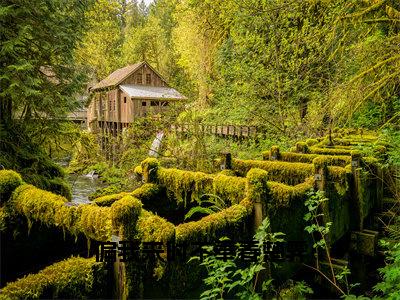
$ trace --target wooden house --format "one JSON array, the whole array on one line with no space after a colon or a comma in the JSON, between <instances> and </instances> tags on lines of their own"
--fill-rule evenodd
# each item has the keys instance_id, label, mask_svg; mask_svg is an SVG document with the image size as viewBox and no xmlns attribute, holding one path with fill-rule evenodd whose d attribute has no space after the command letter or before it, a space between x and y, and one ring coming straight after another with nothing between
<instances>
[{"instance_id":1,"label":"wooden house","mask_svg":"<svg viewBox=\"0 0 400 300\"><path fill-rule=\"evenodd\" d=\"M174 89L170 87L163 77L153 68L147 62L143 61L117 70L91 88L92 98L87 111L87 120L90 131L97 132L101 131L111 133L115 135L138 118L152 114L157 114L161 113L167 109L171 102L185 100L187 98Z\"/></svg>"}]
</instances>

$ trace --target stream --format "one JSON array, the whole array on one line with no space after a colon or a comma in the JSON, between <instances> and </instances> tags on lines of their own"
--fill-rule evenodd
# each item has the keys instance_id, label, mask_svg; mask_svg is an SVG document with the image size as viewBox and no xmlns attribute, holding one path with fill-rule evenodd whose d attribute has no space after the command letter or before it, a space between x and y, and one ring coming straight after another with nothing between
<instances>
[{"instance_id":1,"label":"stream","mask_svg":"<svg viewBox=\"0 0 400 300\"><path fill-rule=\"evenodd\" d=\"M77 174L70 174L66 176L66 180L70 183L72 190L72 197L71 202L78 203L90 203L88 196L99 188L104 187L104 183L98 178L94 176L83 175ZM56 163L65 168L69 165L70 157L64 157L66 158L56 161Z\"/></svg>"},{"instance_id":2,"label":"stream","mask_svg":"<svg viewBox=\"0 0 400 300\"><path fill-rule=\"evenodd\" d=\"M72 202L79 203L89 203L88 195L94 192L99 188L104 186L100 179L96 178L88 177L85 175L74 174L70 174L67 178L68 182L71 184L72 190Z\"/></svg>"}]
</instances>

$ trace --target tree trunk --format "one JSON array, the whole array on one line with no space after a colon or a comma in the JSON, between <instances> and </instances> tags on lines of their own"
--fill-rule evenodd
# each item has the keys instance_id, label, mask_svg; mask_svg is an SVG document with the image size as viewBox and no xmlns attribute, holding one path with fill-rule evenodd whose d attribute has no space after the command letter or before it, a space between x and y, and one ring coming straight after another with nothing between
<instances>
[{"instance_id":1,"label":"tree trunk","mask_svg":"<svg viewBox=\"0 0 400 300\"><path fill-rule=\"evenodd\" d=\"M9 98L0 97L0 125L5 125L10 123L12 118L12 100Z\"/></svg>"}]
</instances>

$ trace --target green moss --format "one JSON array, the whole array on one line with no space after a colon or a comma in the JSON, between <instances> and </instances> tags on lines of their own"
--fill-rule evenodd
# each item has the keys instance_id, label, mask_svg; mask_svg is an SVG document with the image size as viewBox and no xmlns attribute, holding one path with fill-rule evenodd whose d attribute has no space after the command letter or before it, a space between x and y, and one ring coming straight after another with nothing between
<instances>
[{"instance_id":1,"label":"green moss","mask_svg":"<svg viewBox=\"0 0 400 300\"><path fill-rule=\"evenodd\" d=\"M7 219L8 215L4 208L0 207L0 233L6 230L7 226Z\"/></svg>"},{"instance_id":2,"label":"green moss","mask_svg":"<svg viewBox=\"0 0 400 300\"><path fill-rule=\"evenodd\" d=\"M194 172L186 171L175 169L170 169L160 168L157 175L158 179L158 182L166 187L168 191L172 192L178 203L182 204L186 207L188 201L198 201L202 195L212 193L213 178L212 175L200 172Z\"/></svg>"},{"instance_id":3,"label":"green moss","mask_svg":"<svg viewBox=\"0 0 400 300\"><path fill-rule=\"evenodd\" d=\"M302 142L297 142L295 148L296 146L296 152L301 153L309 153L309 148L307 144L308 143Z\"/></svg>"},{"instance_id":4,"label":"green moss","mask_svg":"<svg viewBox=\"0 0 400 300\"><path fill-rule=\"evenodd\" d=\"M121 193L109 195L104 196L100 197L94 199L93 202L99 206L111 206L115 201L119 200L125 196L129 194L130 193L125 192L121 192Z\"/></svg>"},{"instance_id":5,"label":"green moss","mask_svg":"<svg viewBox=\"0 0 400 300\"><path fill-rule=\"evenodd\" d=\"M112 227L111 208L107 207L99 207L93 204L94 205L83 205L79 206L80 215L79 226L80 231L86 235L86 237L99 241L109 241L113 232Z\"/></svg>"},{"instance_id":6,"label":"green moss","mask_svg":"<svg viewBox=\"0 0 400 300\"><path fill-rule=\"evenodd\" d=\"M159 185L155 184L147 183L145 184L144 184L140 187L134 190L131 194L132 196L138 198L142 203L146 202L151 201L157 197L161 193L161 189Z\"/></svg>"},{"instance_id":7,"label":"green moss","mask_svg":"<svg viewBox=\"0 0 400 300\"><path fill-rule=\"evenodd\" d=\"M32 221L40 222L49 226L56 224L55 214L57 210L64 206L68 200L63 197L37 188L31 185L24 184L20 186L14 191L11 202L13 207L15 211L25 216L28 221L28 225L31 225Z\"/></svg>"},{"instance_id":8,"label":"green moss","mask_svg":"<svg viewBox=\"0 0 400 300\"><path fill-rule=\"evenodd\" d=\"M130 195L126 195L121 199L112 204L111 209L112 224L114 228L119 230L120 236L127 238L133 237L135 234L136 223L141 213L142 207L142 203L136 198Z\"/></svg>"},{"instance_id":9,"label":"green moss","mask_svg":"<svg viewBox=\"0 0 400 300\"><path fill-rule=\"evenodd\" d=\"M310 153L318 154L333 155L350 155L350 154L352 150L348 149L344 149L328 148L314 147L310 147Z\"/></svg>"},{"instance_id":10,"label":"green moss","mask_svg":"<svg viewBox=\"0 0 400 300\"><path fill-rule=\"evenodd\" d=\"M292 202L293 201L306 198L306 192L313 188L314 181L313 177L308 177L306 181L300 184L293 186L291 186L276 182L269 182L267 183L269 195L268 196L268 201L271 207L275 209L279 207L289 207Z\"/></svg>"},{"instance_id":11,"label":"green moss","mask_svg":"<svg viewBox=\"0 0 400 300\"><path fill-rule=\"evenodd\" d=\"M42 190L30 185L22 185L14 191L9 207L10 211L20 214L26 217L28 222L28 226L31 226L32 222L38 222L50 226L57 226L75 235L79 233L83 233L89 238L101 241L106 241L110 239L112 230L111 225L110 207L99 207L95 205L66 206L67 199L61 196Z\"/></svg>"},{"instance_id":12,"label":"green moss","mask_svg":"<svg viewBox=\"0 0 400 300\"><path fill-rule=\"evenodd\" d=\"M313 165L309 164L301 163L295 163L276 161L267 161L249 160L245 160L233 159L233 169L239 174L244 177L251 168L257 168L265 170L268 172L268 180L280 182L288 184L298 184L302 182L307 178L312 175L314 170Z\"/></svg>"},{"instance_id":13,"label":"green moss","mask_svg":"<svg viewBox=\"0 0 400 300\"><path fill-rule=\"evenodd\" d=\"M147 183L156 182L157 180L157 171L160 165L159 161L157 159L153 158L148 158L141 162L141 164L142 172L144 181Z\"/></svg>"},{"instance_id":14,"label":"green moss","mask_svg":"<svg viewBox=\"0 0 400 300\"><path fill-rule=\"evenodd\" d=\"M71 188L67 181L59 177L57 178L56 178L48 180L49 186L48 190L49 189L52 192L57 194L63 196L69 200L73 199L72 198L72 193Z\"/></svg>"},{"instance_id":15,"label":"green moss","mask_svg":"<svg viewBox=\"0 0 400 300\"><path fill-rule=\"evenodd\" d=\"M226 230L234 230L244 225L245 222L252 212L253 202L246 198L239 203L221 211L204 217L200 220L181 224L176 227L176 242L178 243L198 241L210 241L216 237L222 237L221 233L226 233Z\"/></svg>"},{"instance_id":16,"label":"green moss","mask_svg":"<svg viewBox=\"0 0 400 300\"><path fill-rule=\"evenodd\" d=\"M218 196L231 204L236 204L240 202L245 197L246 179L244 178L232 176L228 176L221 174L217 174L213 179L213 194Z\"/></svg>"},{"instance_id":17,"label":"green moss","mask_svg":"<svg viewBox=\"0 0 400 300\"><path fill-rule=\"evenodd\" d=\"M318 143L320 142L316 139L307 139L305 142L309 147L317 144Z\"/></svg>"},{"instance_id":18,"label":"green moss","mask_svg":"<svg viewBox=\"0 0 400 300\"><path fill-rule=\"evenodd\" d=\"M35 274L28 275L14 282L9 283L1 290L0 299L65 299L92 298L100 295L101 290L105 287L105 271L102 263L96 263L94 258L87 259L78 257L73 257L47 267Z\"/></svg>"},{"instance_id":19,"label":"green moss","mask_svg":"<svg viewBox=\"0 0 400 300\"><path fill-rule=\"evenodd\" d=\"M21 176L17 173L11 170L0 170L0 204L5 202L6 201L10 198L12 192L19 186L23 183Z\"/></svg>"},{"instance_id":20,"label":"green moss","mask_svg":"<svg viewBox=\"0 0 400 300\"><path fill-rule=\"evenodd\" d=\"M262 202L262 200L266 198L268 173L265 170L254 168L247 173L246 179L247 177L246 186L246 191L247 199L248 199L254 202Z\"/></svg>"},{"instance_id":21,"label":"green moss","mask_svg":"<svg viewBox=\"0 0 400 300\"><path fill-rule=\"evenodd\" d=\"M229 176L236 176L236 175L235 171L227 169L225 170L221 170L223 171L219 172L219 174Z\"/></svg>"},{"instance_id":22,"label":"green moss","mask_svg":"<svg viewBox=\"0 0 400 300\"><path fill-rule=\"evenodd\" d=\"M323 156L327 160L329 165L333 165L344 166L350 163L352 159L348 156L340 155L332 155L310 154L306 154L290 152L282 152L281 155L281 160L284 161L289 162L293 162L312 163L313 159L319 156Z\"/></svg>"},{"instance_id":23,"label":"green moss","mask_svg":"<svg viewBox=\"0 0 400 300\"><path fill-rule=\"evenodd\" d=\"M112 195L117 194L121 191L121 187L117 185L113 185L98 189L96 191L88 196L89 200L93 201L94 199L99 198L105 196L109 195L108 196Z\"/></svg>"},{"instance_id":24,"label":"green moss","mask_svg":"<svg viewBox=\"0 0 400 300\"><path fill-rule=\"evenodd\" d=\"M133 171L133 172L138 179L142 178L143 174L143 171L141 166L139 165L135 167Z\"/></svg>"},{"instance_id":25,"label":"green moss","mask_svg":"<svg viewBox=\"0 0 400 300\"><path fill-rule=\"evenodd\" d=\"M171 223L164 219L152 213L142 209L142 213L138 220L137 225L137 237L143 242L163 242L165 243L169 241L174 238L175 234L175 226Z\"/></svg>"}]
</instances>

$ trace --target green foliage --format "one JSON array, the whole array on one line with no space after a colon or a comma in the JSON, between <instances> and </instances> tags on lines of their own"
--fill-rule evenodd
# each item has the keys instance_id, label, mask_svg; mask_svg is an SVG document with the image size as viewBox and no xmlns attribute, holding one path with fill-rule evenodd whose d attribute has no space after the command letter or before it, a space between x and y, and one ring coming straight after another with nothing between
<instances>
[{"instance_id":1,"label":"green foliage","mask_svg":"<svg viewBox=\"0 0 400 300\"><path fill-rule=\"evenodd\" d=\"M11 170L0 170L0 203L2 203L6 201L10 198L11 194L18 186L22 184L22 180L21 176L17 173Z\"/></svg>"},{"instance_id":2,"label":"green foliage","mask_svg":"<svg viewBox=\"0 0 400 300\"><path fill-rule=\"evenodd\" d=\"M400 277L399 273L400 265L400 243L389 244L388 242L381 242L383 246L388 250L385 251L386 259L386 265L378 270L383 280L374 286L374 291L379 292L381 296L387 299L398 299L400 296L400 291L399 287Z\"/></svg>"},{"instance_id":3,"label":"green foliage","mask_svg":"<svg viewBox=\"0 0 400 300\"><path fill-rule=\"evenodd\" d=\"M35 274L31 274L17 280L17 281L9 283L1 290L0 299L41 299L45 298L52 299L64 299L68 298L72 299L97 297L101 295L101 291L105 291L106 278L103 264L95 262L94 258L87 259L78 257L72 257L49 266Z\"/></svg>"},{"instance_id":4,"label":"green foliage","mask_svg":"<svg viewBox=\"0 0 400 300\"><path fill-rule=\"evenodd\" d=\"M271 233L269 219L265 218L253 237L257 240L260 252L256 262L252 262L247 266L237 264L241 253L237 249L236 256L232 259L223 260L216 257L213 252L213 246L203 246L207 253L201 264L206 268L208 275L203 282L209 287L200 295L200 299L219 299L230 298L234 295L239 299L263 299L267 295L272 295L274 290L272 283L273 279L267 277L264 282L260 282L258 274L265 273L268 265L264 262L265 254L264 250L272 251L276 244L285 240L282 237L284 233ZM299 296L307 294L312 294L314 291L302 282L289 289L285 290L284 293L276 295L279 297L284 297L288 294ZM262 292L256 291L257 283L262 287ZM199 259L199 257L192 257L191 260ZM227 239L221 238L220 241ZM265 247L268 243L268 249Z\"/></svg>"},{"instance_id":5,"label":"green foliage","mask_svg":"<svg viewBox=\"0 0 400 300\"><path fill-rule=\"evenodd\" d=\"M204 200L200 199L200 205L198 206L192 207L185 215L184 219L187 220L191 218L194 214L204 214L209 215L216 212L220 211L227 207L224 201L219 197L215 195L210 195L206 194L202 196L207 196L207 200Z\"/></svg>"}]
</instances>

